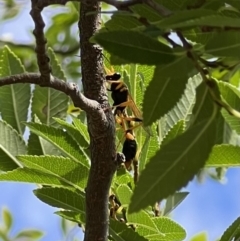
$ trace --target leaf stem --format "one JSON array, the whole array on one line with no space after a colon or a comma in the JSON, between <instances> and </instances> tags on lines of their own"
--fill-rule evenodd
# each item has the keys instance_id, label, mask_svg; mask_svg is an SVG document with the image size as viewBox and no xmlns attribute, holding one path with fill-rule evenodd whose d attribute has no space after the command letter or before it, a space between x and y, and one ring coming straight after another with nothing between
<instances>
[{"instance_id":1,"label":"leaf stem","mask_svg":"<svg viewBox=\"0 0 240 241\"><path fill-rule=\"evenodd\" d=\"M212 79L206 76L206 72L201 66L198 61L199 57L196 54L192 49L192 47L187 41L184 37L181 32L178 31L176 32L183 45L183 47L187 50L187 54L188 56L193 62L195 66L195 67L199 72L203 80L206 84L207 85L212 98L215 103L219 106L225 109L229 114L238 118L240 118L240 112L234 109L224 101L221 98L219 94L219 98L216 93L216 82Z\"/></svg>"}]
</instances>

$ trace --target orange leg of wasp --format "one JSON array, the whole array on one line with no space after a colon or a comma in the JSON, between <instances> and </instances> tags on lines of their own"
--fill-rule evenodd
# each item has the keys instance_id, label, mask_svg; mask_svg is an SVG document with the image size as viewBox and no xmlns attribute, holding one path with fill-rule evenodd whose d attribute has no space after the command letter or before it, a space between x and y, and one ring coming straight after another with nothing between
<instances>
[{"instance_id":1,"label":"orange leg of wasp","mask_svg":"<svg viewBox=\"0 0 240 241\"><path fill-rule=\"evenodd\" d=\"M104 108L104 112L105 111L109 109L113 109L117 107L127 107L131 101L127 101L125 102L120 103L122 104L112 106L107 108Z\"/></svg>"},{"instance_id":2,"label":"orange leg of wasp","mask_svg":"<svg viewBox=\"0 0 240 241\"><path fill-rule=\"evenodd\" d=\"M109 70L105 65L104 68L107 75L110 75L114 73L115 72L113 66L109 67L111 68Z\"/></svg>"},{"instance_id":3,"label":"orange leg of wasp","mask_svg":"<svg viewBox=\"0 0 240 241\"><path fill-rule=\"evenodd\" d=\"M125 107L129 106L130 102L131 104L131 99L130 101L126 101L121 103L121 104L113 106L113 108L120 107Z\"/></svg>"}]
</instances>

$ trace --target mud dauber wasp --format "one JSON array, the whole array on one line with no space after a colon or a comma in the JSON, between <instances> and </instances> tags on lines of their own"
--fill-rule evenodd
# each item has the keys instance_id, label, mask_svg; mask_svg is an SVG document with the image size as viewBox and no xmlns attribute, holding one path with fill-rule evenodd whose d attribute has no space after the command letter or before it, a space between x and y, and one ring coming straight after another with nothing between
<instances>
[{"instance_id":1,"label":"mud dauber wasp","mask_svg":"<svg viewBox=\"0 0 240 241\"><path fill-rule=\"evenodd\" d=\"M111 85L109 90L107 91L112 91L111 96L113 100L113 104L112 108L115 108L114 115L129 121L132 121L140 123L139 126L142 125L143 120L141 112L135 103L129 92L127 85L121 80L121 76L120 73L114 72L113 69L109 70L105 68L107 74L106 77L106 81ZM143 126L144 130L148 133L148 135L152 136L151 128ZM126 107L129 107L133 115L132 117L129 117L126 112Z\"/></svg>"},{"instance_id":2,"label":"mud dauber wasp","mask_svg":"<svg viewBox=\"0 0 240 241\"><path fill-rule=\"evenodd\" d=\"M133 130L134 129L142 125L142 120L143 122L142 116L140 111L136 105L130 94L127 85L121 80L121 75L118 73L106 69L107 74L106 77L107 82L111 85L109 91L112 91L111 96L113 100L113 105L115 118L116 122L120 125L124 132L125 142L124 140L122 151L125 157L125 166L128 171L132 170L132 162L134 165L134 180L136 184L138 177L138 162L136 157L138 149L137 142L134 135ZM133 116L128 115L126 110L127 106L130 111L131 111ZM151 129L147 127L144 127L147 133L151 133ZM133 125L134 121L135 122L141 123L137 125Z\"/></svg>"},{"instance_id":3,"label":"mud dauber wasp","mask_svg":"<svg viewBox=\"0 0 240 241\"><path fill-rule=\"evenodd\" d=\"M138 177L138 162L137 157L138 147L137 142L134 135L133 130L134 129L138 127L139 126L132 126L132 122L134 121L130 121L125 119L121 119L116 122L122 127L122 128L124 132L124 136L125 138L122 149L122 153L124 154L125 158L125 163L124 163L127 170L130 171L132 170L132 162L134 165L134 181L136 184ZM126 126L127 123L127 128Z\"/></svg>"},{"instance_id":4,"label":"mud dauber wasp","mask_svg":"<svg viewBox=\"0 0 240 241\"><path fill-rule=\"evenodd\" d=\"M138 146L132 129L129 129L125 131L125 140L123 144L122 153L124 154L125 158L125 163L124 163L127 170L129 171L132 169L132 165L133 163L134 171L134 183L136 184L138 180L138 156L137 154L138 150Z\"/></svg>"}]
</instances>

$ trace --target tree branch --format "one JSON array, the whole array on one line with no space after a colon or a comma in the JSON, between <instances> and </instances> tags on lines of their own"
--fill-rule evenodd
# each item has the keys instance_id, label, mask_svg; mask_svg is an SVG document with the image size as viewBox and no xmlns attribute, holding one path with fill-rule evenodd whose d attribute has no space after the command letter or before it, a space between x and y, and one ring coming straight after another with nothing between
<instances>
[{"instance_id":1,"label":"tree branch","mask_svg":"<svg viewBox=\"0 0 240 241\"><path fill-rule=\"evenodd\" d=\"M91 241L95 240L102 241L107 241L109 220L108 204L109 196L109 190L111 185L113 174L115 173L117 166L115 140L115 121L111 109L106 114L107 122L97 122L91 115L87 114L88 128L90 136L91 166L86 191L86 224L84 241ZM100 3L93 0L84 2L81 2L79 23L81 58L82 78L84 93L86 97L97 100L104 108L109 106L105 85L105 76L103 72L102 48L89 42L89 38L93 36L100 27L101 21L99 13L101 10ZM93 138L93 134L98 135L98 139Z\"/></svg>"},{"instance_id":2,"label":"tree branch","mask_svg":"<svg viewBox=\"0 0 240 241\"><path fill-rule=\"evenodd\" d=\"M39 6L38 3L40 1L32 0L32 8L30 12L30 16L31 15L35 25L35 29L33 31L36 41L36 46L35 51L37 55L37 60L39 68L41 75L42 82L49 82L50 80L51 67L49 63L50 60L47 54L46 48L47 40L44 35L44 31L45 24L41 15L41 11L43 10L43 7Z\"/></svg>"},{"instance_id":3,"label":"tree branch","mask_svg":"<svg viewBox=\"0 0 240 241\"><path fill-rule=\"evenodd\" d=\"M91 100L87 98L82 94L79 91L78 86L74 83L68 83L56 77L51 76L50 80L51 81L42 83L41 75L36 73L25 73L23 74L19 74L0 78L0 86L2 86L19 83L23 83L36 84L42 87L48 87L62 92L69 96L72 100L76 108L77 107L78 107L87 112L95 113L95 118L99 119L106 115L105 114L99 103L97 101Z\"/></svg>"},{"instance_id":4,"label":"tree branch","mask_svg":"<svg viewBox=\"0 0 240 241\"><path fill-rule=\"evenodd\" d=\"M187 41L181 32L177 31L177 36L178 36L187 52L188 57L192 60L195 67L199 72L203 80L206 84L208 86L209 92L214 102L219 106L225 109L229 114L238 118L240 118L240 112L234 109L218 96L219 95L215 93L219 91L216 91L216 83L211 78L207 77L204 70L199 63L198 56L192 51L192 47Z\"/></svg>"}]
</instances>

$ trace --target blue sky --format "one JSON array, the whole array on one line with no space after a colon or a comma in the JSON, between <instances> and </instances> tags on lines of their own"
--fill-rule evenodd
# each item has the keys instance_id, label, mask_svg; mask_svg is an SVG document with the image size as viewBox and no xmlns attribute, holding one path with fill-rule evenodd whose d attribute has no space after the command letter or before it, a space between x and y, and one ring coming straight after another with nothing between
<instances>
[{"instance_id":1,"label":"blue sky","mask_svg":"<svg viewBox=\"0 0 240 241\"><path fill-rule=\"evenodd\" d=\"M200 184L194 181L189 184L185 190L191 192L187 197L172 214L173 219L183 226L187 231L188 235L186 241L195 234L204 230L208 232L209 241L216 240L222 233L240 214L240 168L231 168L227 172L225 185L208 178L205 180L204 184ZM9 183L0 182L1 195L0 196L0 208L7 207L11 210L14 216L14 226L13 233L17 232L24 228L34 228L43 230L46 234L42 241L72 240L71 237L75 235L81 238L81 233L78 229L74 229L67 238L63 239L60 228L60 218L54 214L55 209L40 201L33 195L32 190L36 188L36 185ZM28 5L18 18L18 26L16 29L16 23L7 22L3 24L0 23L0 36L8 36L12 35L13 39L19 42L27 42L31 41L28 31L33 28L32 20L29 14L30 9ZM45 20L51 17L51 12L48 8L45 12Z\"/></svg>"},{"instance_id":2,"label":"blue sky","mask_svg":"<svg viewBox=\"0 0 240 241\"><path fill-rule=\"evenodd\" d=\"M222 233L240 214L240 190L239 186L240 180L240 169L236 168L232 168L227 171L226 179L227 178L225 185L208 178L205 181L203 185L193 181L184 189L190 192L186 199L181 203L171 215L174 220L187 230L187 240L195 234L204 231L208 232L209 241L215 240L220 237ZM34 228L42 230L45 232L45 236L41 241L56 240L72 240L70 239L61 239L62 235L60 228L60 220L57 215L53 214L57 209L51 207L37 199L32 192L36 187L35 185L0 182L0 188L1 192L0 201L0 208L4 207L8 207L14 215L14 223L13 234L24 228ZM81 233L78 229L74 229L70 234L70 236L75 235L81 238Z\"/></svg>"}]
</instances>

